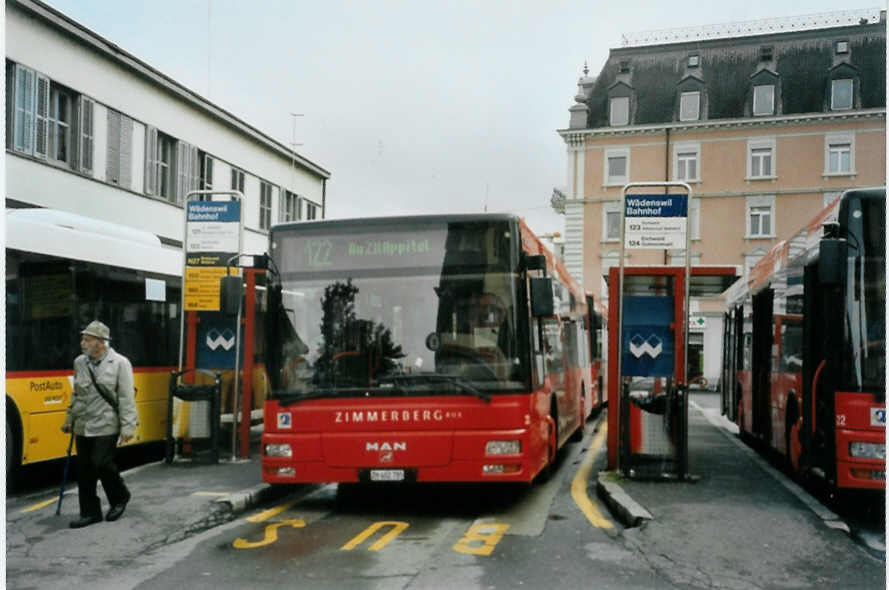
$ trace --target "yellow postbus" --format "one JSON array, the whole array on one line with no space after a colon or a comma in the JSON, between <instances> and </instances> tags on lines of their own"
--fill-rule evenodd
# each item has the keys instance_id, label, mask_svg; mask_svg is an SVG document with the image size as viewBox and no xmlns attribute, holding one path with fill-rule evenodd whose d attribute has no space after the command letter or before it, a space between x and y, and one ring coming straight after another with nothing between
<instances>
[{"instance_id":1,"label":"yellow postbus","mask_svg":"<svg viewBox=\"0 0 889 590\"><path fill-rule=\"evenodd\" d=\"M79 331L93 319L99 319L110 326L113 348L130 359L134 368L136 396L140 425L131 445L165 439L166 413L170 372L178 363L180 322L182 251L163 246L154 234L61 211L46 209L8 209L6 213L6 472L8 483L19 466L65 457L69 437L60 431L72 393L73 359L79 352Z\"/></svg>"}]
</instances>

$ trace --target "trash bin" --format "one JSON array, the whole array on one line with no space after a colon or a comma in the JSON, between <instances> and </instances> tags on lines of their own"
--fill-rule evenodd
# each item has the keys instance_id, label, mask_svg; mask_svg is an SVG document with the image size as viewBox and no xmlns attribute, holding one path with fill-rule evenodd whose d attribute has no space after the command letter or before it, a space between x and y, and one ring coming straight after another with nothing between
<instances>
[{"instance_id":1,"label":"trash bin","mask_svg":"<svg viewBox=\"0 0 889 590\"><path fill-rule=\"evenodd\" d=\"M195 456L202 449L209 452L212 463L218 463L219 451L219 443L221 392L221 373L212 374L215 381L211 384L188 384L180 382L181 376L196 370L194 368L181 371L172 371L170 376L165 445L165 460L168 464L173 462L178 446L179 454L186 448L190 448L190 455ZM192 404L190 408L187 438L176 438L173 433L173 412L174 402L177 398Z\"/></svg>"}]
</instances>

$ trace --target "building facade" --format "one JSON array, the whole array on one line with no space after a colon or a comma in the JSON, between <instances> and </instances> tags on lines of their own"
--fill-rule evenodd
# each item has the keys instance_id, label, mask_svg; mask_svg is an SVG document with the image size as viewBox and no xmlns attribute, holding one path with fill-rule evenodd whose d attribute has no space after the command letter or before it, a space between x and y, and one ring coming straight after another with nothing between
<instances>
[{"instance_id":1,"label":"building facade","mask_svg":"<svg viewBox=\"0 0 889 590\"><path fill-rule=\"evenodd\" d=\"M184 224L184 201L189 190L242 191L243 251L249 254L266 252L268 228L276 222L323 218L326 205L326 185L331 173L47 5L35 0L6 0L6 207L47 207L153 232L170 247L182 247Z\"/></svg>"},{"instance_id":2,"label":"building facade","mask_svg":"<svg viewBox=\"0 0 889 590\"><path fill-rule=\"evenodd\" d=\"M692 40L675 41L670 31L631 41L624 47L613 49L597 77L581 76L568 128L559 131L567 146L567 184L553 192L552 207L565 215L565 263L587 290L607 300L606 274L620 262L621 187L632 181L685 181L694 193L689 206L690 258L694 265L736 265L741 276L777 242L790 236L844 190L886 184L886 11L862 11L801 19L799 24L768 22L754 35L746 22L735 37L728 29L696 30ZM722 303L720 297L691 301L695 330L689 342L701 352L703 376L712 382L718 378L721 361ZM685 264L685 250L644 251L626 250L624 265Z\"/></svg>"}]
</instances>

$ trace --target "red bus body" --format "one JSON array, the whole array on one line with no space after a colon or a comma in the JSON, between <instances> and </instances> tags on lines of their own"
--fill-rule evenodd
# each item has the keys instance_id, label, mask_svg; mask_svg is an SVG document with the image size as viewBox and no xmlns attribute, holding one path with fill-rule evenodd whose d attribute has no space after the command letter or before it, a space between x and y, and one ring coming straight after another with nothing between
<instances>
[{"instance_id":1,"label":"red bus body","mask_svg":"<svg viewBox=\"0 0 889 590\"><path fill-rule=\"evenodd\" d=\"M529 482L553 461L557 451L571 438L577 440L590 413L601 403L599 365L590 358L596 349L596 310L564 267L519 218L500 216L470 216L471 223L503 223L510 228L510 245L521 259L538 256L535 270L528 271L528 277L545 275L561 286L563 306L546 318L535 317L521 305L527 278L517 278L519 327L513 329L532 340L522 350L532 355L510 361L517 366L534 366L533 348L536 338L544 343L539 365L546 375L531 371L523 386L501 391L485 389L485 381L472 381L475 393L429 384L421 392L411 390L413 373L395 377L391 393L381 390L371 374L367 393L359 391L345 395L335 391L302 397L277 394L274 382L265 404L262 464L263 481L270 483L397 481L436 482ZM416 227L411 240L424 240L426 224L470 223L465 216L437 216L394 220L369 220L371 227ZM460 313L483 325L460 330L484 332L488 301L499 297L469 298L478 309L459 307ZM288 232L338 230L339 221L325 221L280 229L283 244ZM476 347L472 354L490 360L504 355L495 347ZM563 358L549 358L549 346L557 333ZM287 249L278 246L278 267L291 268ZM334 267L346 257L336 251L338 238L331 238ZM494 374L509 373L509 364L492 364ZM364 296L371 286L359 287L357 297ZM299 275L307 283L315 276L308 272ZM396 305L383 299L377 309ZM413 363L425 370L433 361ZM339 352L336 359L359 354ZM451 316L445 314L446 326L451 326ZM436 374L421 373L433 381ZM444 301L443 289L435 293ZM458 322L453 311L454 331ZM291 292L300 288L294 281ZM538 328L548 322L546 331Z\"/></svg>"},{"instance_id":2,"label":"red bus body","mask_svg":"<svg viewBox=\"0 0 889 590\"><path fill-rule=\"evenodd\" d=\"M849 191L835 201L790 240L779 243L752 268L748 280L738 281L727 293L724 412L737 423L743 437L784 457L791 469L824 478L837 489L885 490L885 189ZM853 270L844 273L840 284L822 282L819 266L823 245L837 234L848 243L839 264ZM823 226L836 227L826 241Z\"/></svg>"}]
</instances>

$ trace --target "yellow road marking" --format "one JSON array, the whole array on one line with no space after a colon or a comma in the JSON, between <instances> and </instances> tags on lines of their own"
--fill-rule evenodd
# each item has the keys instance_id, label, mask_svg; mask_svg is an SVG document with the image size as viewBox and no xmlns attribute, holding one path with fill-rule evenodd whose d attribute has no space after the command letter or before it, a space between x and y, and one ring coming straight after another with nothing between
<instances>
[{"instance_id":1,"label":"yellow road marking","mask_svg":"<svg viewBox=\"0 0 889 590\"><path fill-rule=\"evenodd\" d=\"M252 522L262 522L271 518L290 508L296 504L298 500L294 500L266 510L246 518L247 521Z\"/></svg>"},{"instance_id":2,"label":"yellow road marking","mask_svg":"<svg viewBox=\"0 0 889 590\"><path fill-rule=\"evenodd\" d=\"M599 431L593 439L587 454L573 480L571 486L571 495L577 505L592 525L598 528L607 529L615 528L613 523L601 514L598 508L590 499L587 493L587 485L593 461L607 434L607 424L603 424Z\"/></svg>"},{"instance_id":3,"label":"yellow road marking","mask_svg":"<svg viewBox=\"0 0 889 590\"><path fill-rule=\"evenodd\" d=\"M57 502L58 498L56 497L33 505L25 508L21 510L21 513L25 513L37 510Z\"/></svg>"},{"instance_id":4,"label":"yellow road marking","mask_svg":"<svg viewBox=\"0 0 889 590\"><path fill-rule=\"evenodd\" d=\"M243 538L237 538L233 543L233 547L240 549L251 549L271 544L277 541L277 529L283 526L289 526L295 528L300 528L305 527L305 522L300 519L292 519L270 524L265 527L264 537L261 541L251 542Z\"/></svg>"},{"instance_id":5,"label":"yellow road marking","mask_svg":"<svg viewBox=\"0 0 889 590\"><path fill-rule=\"evenodd\" d=\"M391 526L392 530L387 533L380 539L367 549L371 551L378 551L381 549L408 527L410 523L394 521L382 521L377 522L370 526L342 547L341 550L352 550L366 540L378 530L384 526Z\"/></svg>"},{"instance_id":6,"label":"yellow road marking","mask_svg":"<svg viewBox=\"0 0 889 590\"><path fill-rule=\"evenodd\" d=\"M453 550L457 552L468 554L490 556L510 525L499 523L479 523L472 526L461 540L453 545Z\"/></svg>"}]
</instances>

